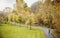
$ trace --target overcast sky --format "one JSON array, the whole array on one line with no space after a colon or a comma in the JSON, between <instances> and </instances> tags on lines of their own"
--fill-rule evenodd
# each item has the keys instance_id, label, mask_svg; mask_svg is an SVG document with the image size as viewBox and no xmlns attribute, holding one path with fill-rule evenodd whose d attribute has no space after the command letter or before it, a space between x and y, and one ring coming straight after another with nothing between
<instances>
[{"instance_id":1,"label":"overcast sky","mask_svg":"<svg viewBox=\"0 0 60 38\"><path fill-rule=\"evenodd\" d=\"M29 8L33 3L39 1L37 0L23 0L28 4Z\"/></svg>"},{"instance_id":2,"label":"overcast sky","mask_svg":"<svg viewBox=\"0 0 60 38\"><path fill-rule=\"evenodd\" d=\"M11 7L13 10L13 5L15 4L16 0L0 0L0 8L1 12L5 7ZM29 7L35 2L39 0L23 0L28 4Z\"/></svg>"}]
</instances>

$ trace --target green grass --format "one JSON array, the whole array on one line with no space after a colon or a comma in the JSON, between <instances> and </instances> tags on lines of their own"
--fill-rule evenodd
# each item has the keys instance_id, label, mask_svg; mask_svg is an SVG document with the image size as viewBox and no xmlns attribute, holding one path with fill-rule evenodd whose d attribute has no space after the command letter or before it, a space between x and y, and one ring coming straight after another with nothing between
<instances>
[{"instance_id":1,"label":"green grass","mask_svg":"<svg viewBox=\"0 0 60 38\"><path fill-rule=\"evenodd\" d=\"M7 24L2 24L4 25L0 26L0 38L45 38L44 32L42 30L34 28L31 29L33 30L29 30L29 28L16 26L17 25Z\"/></svg>"}]
</instances>

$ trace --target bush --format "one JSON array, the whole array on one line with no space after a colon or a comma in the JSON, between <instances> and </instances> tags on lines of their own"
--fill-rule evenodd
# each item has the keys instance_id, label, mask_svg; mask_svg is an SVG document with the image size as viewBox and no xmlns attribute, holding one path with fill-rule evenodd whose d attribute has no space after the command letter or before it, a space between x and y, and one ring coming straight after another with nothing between
<instances>
[{"instance_id":1,"label":"bush","mask_svg":"<svg viewBox=\"0 0 60 38\"><path fill-rule=\"evenodd\" d=\"M22 17L20 15L18 18L19 23L22 23Z\"/></svg>"}]
</instances>

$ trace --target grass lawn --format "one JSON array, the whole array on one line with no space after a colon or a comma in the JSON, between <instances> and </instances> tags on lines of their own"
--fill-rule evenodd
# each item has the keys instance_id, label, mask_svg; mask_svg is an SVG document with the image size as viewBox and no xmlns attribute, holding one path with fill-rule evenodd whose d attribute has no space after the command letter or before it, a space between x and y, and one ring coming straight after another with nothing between
<instances>
[{"instance_id":1,"label":"grass lawn","mask_svg":"<svg viewBox=\"0 0 60 38\"><path fill-rule=\"evenodd\" d=\"M20 27L16 25L8 24L2 24L4 25L0 26L0 38L45 38L44 32L42 30L34 28L31 29L33 30L29 30L29 28L24 27Z\"/></svg>"}]
</instances>

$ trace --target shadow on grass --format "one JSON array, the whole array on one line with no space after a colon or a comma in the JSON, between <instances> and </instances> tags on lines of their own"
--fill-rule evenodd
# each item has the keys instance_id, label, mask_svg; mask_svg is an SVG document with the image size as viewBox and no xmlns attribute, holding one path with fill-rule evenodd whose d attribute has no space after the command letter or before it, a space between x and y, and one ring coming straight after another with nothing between
<instances>
[{"instance_id":1,"label":"shadow on grass","mask_svg":"<svg viewBox=\"0 0 60 38\"><path fill-rule=\"evenodd\" d=\"M3 38L3 36L0 30L0 38Z\"/></svg>"},{"instance_id":2,"label":"shadow on grass","mask_svg":"<svg viewBox=\"0 0 60 38\"><path fill-rule=\"evenodd\" d=\"M2 24L0 24L0 38L4 38L3 37L1 29Z\"/></svg>"}]
</instances>

